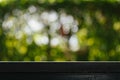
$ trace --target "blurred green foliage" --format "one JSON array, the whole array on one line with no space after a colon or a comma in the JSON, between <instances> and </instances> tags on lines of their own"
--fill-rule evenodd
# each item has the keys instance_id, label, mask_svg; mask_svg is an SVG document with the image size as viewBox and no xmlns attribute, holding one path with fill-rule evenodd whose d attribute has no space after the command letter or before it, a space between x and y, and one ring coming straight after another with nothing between
<instances>
[{"instance_id":1,"label":"blurred green foliage","mask_svg":"<svg viewBox=\"0 0 120 80\"><path fill-rule=\"evenodd\" d=\"M0 0L0 60L3 61L119 61L120 59L120 10L119 12L120 6L120 1L118 0Z\"/></svg>"}]
</instances>

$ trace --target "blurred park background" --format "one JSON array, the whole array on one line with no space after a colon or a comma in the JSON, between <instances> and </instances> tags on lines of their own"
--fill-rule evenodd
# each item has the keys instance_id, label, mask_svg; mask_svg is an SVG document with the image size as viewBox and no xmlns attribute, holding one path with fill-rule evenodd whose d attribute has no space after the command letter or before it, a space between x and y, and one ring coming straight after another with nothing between
<instances>
[{"instance_id":1,"label":"blurred park background","mask_svg":"<svg viewBox=\"0 0 120 80\"><path fill-rule=\"evenodd\" d=\"M119 61L120 59L120 0L0 0L0 61Z\"/></svg>"}]
</instances>

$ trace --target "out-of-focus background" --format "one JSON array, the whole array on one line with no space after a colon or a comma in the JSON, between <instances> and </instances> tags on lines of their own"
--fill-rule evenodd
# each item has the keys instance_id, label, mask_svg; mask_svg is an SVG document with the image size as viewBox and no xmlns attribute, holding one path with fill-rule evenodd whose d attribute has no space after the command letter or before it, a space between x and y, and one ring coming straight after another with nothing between
<instances>
[{"instance_id":1,"label":"out-of-focus background","mask_svg":"<svg viewBox=\"0 0 120 80\"><path fill-rule=\"evenodd\" d=\"M0 61L119 61L120 59L120 0L0 0Z\"/></svg>"}]
</instances>

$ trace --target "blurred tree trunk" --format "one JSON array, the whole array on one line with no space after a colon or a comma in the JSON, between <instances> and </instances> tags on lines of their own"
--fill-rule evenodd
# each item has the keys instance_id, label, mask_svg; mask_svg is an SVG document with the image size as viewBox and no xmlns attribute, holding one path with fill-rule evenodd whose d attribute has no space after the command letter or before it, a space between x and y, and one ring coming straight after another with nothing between
<instances>
[{"instance_id":1,"label":"blurred tree trunk","mask_svg":"<svg viewBox=\"0 0 120 80\"><path fill-rule=\"evenodd\" d=\"M76 56L77 57L76 60L79 61L88 61L89 51L88 47L83 47L85 48L81 49L80 50L75 53L77 53Z\"/></svg>"},{"instance_id":2,"label":"blurred tree trunk","mask_svg":"<svg viewBox=\"0 0 120 80\"><path fill-rule=\"evenodd\" d=\"M52 60L51 55L51 47L50 43L51 39L50 31L48 30L50 30L50 26L47 26L47 30L48 38L49 42L48 40L47 51L47 61L51 61Z\"/></svg>"}]
</instances>

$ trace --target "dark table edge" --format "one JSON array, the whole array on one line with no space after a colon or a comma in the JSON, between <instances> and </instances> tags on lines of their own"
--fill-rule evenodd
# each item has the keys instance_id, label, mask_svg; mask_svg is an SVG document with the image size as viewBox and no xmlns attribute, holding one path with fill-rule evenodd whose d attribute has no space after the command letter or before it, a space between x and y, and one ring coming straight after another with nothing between
<instances>
[{"instance_id":1,"label":"dark table edge","mask_svg":"<svg viewBox=\"0 0 120 80\"><path fill-rule=\"evenodd\" d=\"M59 74L64 73L78 73L76 74L81 73L81 74L84 73L82 74L87 73L120 73L120 64L119 60L118 62L86 62L88 61L84 62L85 61L81 62L0 62L0 73L7 73L5 72L10 73L8 72L12 73L10 72L15 73L13 72L23 73L28 73L26 72L31 73L29 72L36 73L36 72L43 73L61 73Z\"/></svg>"}]
</instances>

